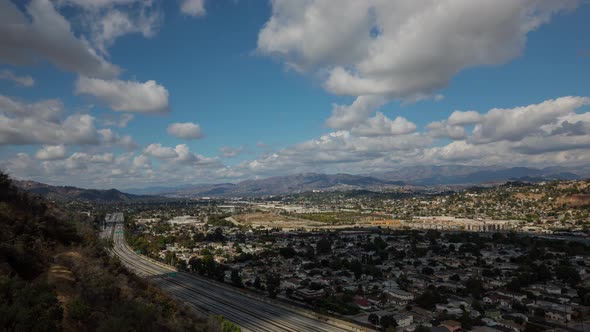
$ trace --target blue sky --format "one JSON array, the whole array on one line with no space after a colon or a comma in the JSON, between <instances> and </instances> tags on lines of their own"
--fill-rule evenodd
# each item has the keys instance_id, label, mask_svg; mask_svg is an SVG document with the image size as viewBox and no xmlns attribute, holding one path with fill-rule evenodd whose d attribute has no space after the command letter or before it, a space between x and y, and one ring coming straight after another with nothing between
<instances>
[{"instance_id":1,"label":"blue sky","mask_svg":"<svg viewBox=\"0 0 590 332\"><path fill-rule=\"evenodd\" d=\"M590 35L590 4L576 1L484 1L477 6L467 1L441 1L438 7L429 1L407 6L381 1L310 1L303 5L297 1L211 0L152 1L134 0L33 0L16 5L8 0L0 0L0 11L23 17L0 24L0 78L0 166L17 178L90 187L141 187L153 185L230 181L307 171L364 173L420 164L457 164L522 166L587 165L590 157ZM64 29L53 29L52 21L64 23ZM46 105L49 99L60 105ZM27 31L18 33L15 25Z\"/></svg>"}]
</instances>

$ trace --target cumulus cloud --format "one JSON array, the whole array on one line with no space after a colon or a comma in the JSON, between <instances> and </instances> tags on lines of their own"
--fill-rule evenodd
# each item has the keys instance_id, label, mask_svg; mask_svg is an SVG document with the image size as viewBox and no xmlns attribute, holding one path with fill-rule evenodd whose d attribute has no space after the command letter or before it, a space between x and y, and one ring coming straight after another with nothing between
<instances>
[{"instance_id":1,"label":"cumulus cloud","mask_svg":"<svg viewBox=\"0 0 590 332\"><path fill-rule=\"evenodd\" d=\"M416 125L403 117L398 116L393 121L380 112L378 112L375 116L356 126L351 129L351 133L358 136L377 136L398 135L409 134L416 131Z\"/></svg>"},{"instance_id":2,"label":"cumulus cloud","mask_svg":"<svg viewBox=\"0 0 590 332\"><path fill-rule=\"evenodd\" d=\"M121 128L127 127L128 124L134 119L134 115L132 114L122 114L118 117L115 117L110 114L105 117L107 118L103 120L103 124L106 126L115 126Z\"/></svg>"},{"instance_id":3,"label":"cumulus cloud","mask_svg":"<svg viewBox=\"0 0 590 332\"><path fill-rule=\"evenodd\" d=\"M151 156L155 157L159 159L170 159L178 156L176 152L173 148L169 147L165 147L158 143L154 143L149 145L144 149L144 153Z\"/></svg>"},{"instance_id":4,"label":"cumulus cloud","mask_svg":"<svg viewBox=\"0 0 590 332\"><path fill-rule=\"evenodd\" d=\"M470 112L466 114L458 113L429 124L424 132L417 132L414 124L404 118L390 119L380 113L362 122L365 127L357 125L348 130L339 130L271 152L265 151L253 160L244 161L232 166L223 165L220 158L210 158L191 151L188 145L165 146L157 143L148 145L143 150L116 155L99 150L123 139L110 129L98 129L100 145L93 147L93 153L76 152L66 158L59 145L68 143L45 143L33 159L24 152L0 162L0 166L15 175L45 181L49 179L56 182L87 181L95 187L104 187L115 181L118 185L142 183L196 183L205 178L211 181L220 181L256 176L267 176L311 171L326 172L366 173L368 169L372 171L389 170L397 166L449 164L518 166L522 165L543 167L552 165L573 166L590 164L590 112L582 107L590 105L590 98L568 96L525 106L502 109L494 108L485 113ZM38 104L25 104L5 97L0 99L0 109L8 116L16 118L34 115L48 123L62 123L59 116L60 102L44 101ZM242 148L220 148L221 155L230 158ZM510 122L521 122L523 134L516 134ZM490 137L484 128L493 124L499 131ZM470 134L464 126L472 124L477 121ZM450 143L438 138L453 139Z\"/></svg>"},{"instance_id":5,"label":"cumulus cloud","mask_svg":"<svg viewBox=\"0 0 590 332\"><path fill-rule=\"evenodd\" d=\"M276 0L272 3L272 15L258 35L258 52L281 58L288 66L301 70L322 68L330 71L324 87L335 94L356 96L373 94L386 95L395 98L410 98L417 95L429 95L447 85L453 75L465 68L480 65L492 65L504 63L520 55L525 47L527 34L550 20L551 16L562 10L576 5L577 1L566 0L556 1L537 0L519 1L504 0L466 1L451 0L414 2L371 0L366 1L346 0L292 2L284 0Z\"/></svg>"},{"instance_id":6,"label":"cumulus cloud","mask_svg":"<svg viewBox=\"0 0 590 332\"><path fill-rule=\"evenodd\" d=\"M96 45L97 49L104 54L108 54L107 48L111 46L117 39L125 35L139 33L148 38L154 37L161 21L161 15L159 11L148 9L150 8L145 6L133 11L125 11L113 8L103 12L88 14L86 22L94 45ZM151 4L151 2L140 2L143 4Z\"/></svg>"},{"instance_id":7,"label":"cumulus cloud","mask_svg":"<svg viewBox=\"0 0 590 332\"><path fill-rule=\"evenodd\" d=\"M181 2L180 9L182 13L190 16L194 16L197 17L202 16L206 14L206 8L205 10L204 0L182 0Z\"/></svg>"},{"instance_id":8,"label":"cumulus cloud","mask_svg":"<svg viewBox=\"0 0 590 332\"><path fill-rule=\"evenodd\" d=\"M128 152L117 155L109 152L75 152L66 158L49 160L40 160L32 158L26 153L19 153L13 156L0 160L0 168L6 171L16 178L30 179L46 183L60 185L66 184L89 188L127 188L140 186L199 183L206 179L228 179L244 175L238 171L227 167L219 163L215 159L203 157L203 161L199 163L183 163L175 161L162 161L154 164L148 155ZM178 152L183 153L182 146ZM210 159L216 161L205 163Z\"/></svg>"},{"instance_id":9,"label":"cumulus cloud","mask_svg":"<svg viewBox=\"0 0 590 332\"><path fill-rule=\"evenodd\" d=\"M462 0L394 1L372 0L312 0L301 2L274 0L272 4L272 15L258 34L257 52L281 60L289 67L301 72L312 72L325 79L322 86L334 94L358 97L352 105L335 105L326 124L333 129L348 129L364 120L383 104L394 99L412 102L426 99L441 100L443 96L437 92L448 85L454 75L466 68L478 66L503 64L521 55L525 47L528 33L549 21L554 14L577 6L578 0L527 0L523 1L501 0L466 1Z\"/></svg>"},{"instance_id":10,"label":"cumulus cloud","mask_svg":"<svg viewBox=\"0 0 590 332\"><path fill-rule=\"evenodd\" d=\"M50 160L63 159L66 155L66 149L64 145L57 145L53 146L49 145L44 145L42 148L37 151L35 155L37 159L44 160Z\"/></svg>"},{"instance_id":11,"label":"cumulus cloud","mask_svg":"<svg viewBox=\"0 0 590 332\"><path fill-rule=\"evenodd\" d=\"M45 100L34 103L26 103L4 96L0 95L0 144L47 144L51 145L68 144L99 144L99 137L95 125L95 118L87 114L72 114L61 120L63 105L59 100Z\"/></svg>"},{"instance_id":12,"label":"cumulus cloud","mask_svg":"<svg viewBox=\"0 0 590 332\"><path fill-rule=\"evenodd\" d=\"M167 131L169 135L188 140L202 138L203 136L200 125L189 122L184 123L173 123L168 126Z\"/></svg>"},{"instance_id":13,"label":"cumulus cloud","mask_svg":"<svg viewBox=\"0 0 590 332\"><path fill-rule=\"evenodd\" d=\"M443 138L449 138L457 140L458 139L464 139L466 136L464 127L458 125L454 125L446 121L436 121L427 124L428 134L434 137Z\"/></svg>"},{"instance_id":14,"label":"cumulus cloud","mask_svg":"<svg viewBox=\"0 0 590 332\"><path fill-rule=\"evenodd\" d=\"M87 9L92 10L98 9L106 7L110 7L114 5L128 5L142 0L59 0L58 2L64 5L72 5L80 7Z\"/></svg>"},{"instance_id":15,"label":"cumulus cloud","mask_svg":"<svg viewBox=\"0 0 590 332\"><path fill-rule=\"evenodd\" d=\"M368 118L368 117L386 102L385 98L378 96L358 96L351 105L333 105L332 114L326 121L327 126L334 129L348 129L356 124L361 122Z\"/></svg>"},{"instance_id":16,"label":"cumulus cloud","mask_svg":"<svg viewBox=\"0 0 590 332\"><path fill-rule=\"evenodd\" d=\"M114 145L122 147L126 149L131 150L138 148L139 146L133 139L130 135L121 136L117 133L115 133L112 129L106 128L98 130L98 132L101 136L103 143L107 145Z\"/></svg>"},{"instance_id":17,"label":"cumulus cloud","mask_svg":"<svg viewBox=\"0 0 590 332\"><path fill-rule=\"evenodd\" d=\"M394 136L362 137L353 135L350 131L343 130L330 133L317 138L284 148L274 153L269 154L250 162L241 163L241 169L250 174L269 174L288 171L288 173L310 171L331 171L335 167L344 166L347 172L362 171L354 166L369 160L375 160L386 157L397 158L396 156L409 156L415 150L429 145L432 141L430 137L419 134L413 134Z\"/></svg>"},{"instance_id":18,"label":"cumulus cloud","mask_svg":"<svg viewBox=\"0 0 590 332\"><path fill-rule=\"evenodd\" d=\"M151 166L151 162L148 156L144 155L140 155L135 157L134 156L132 164L134 168L148 168Z\"/></svg>"},{"instance_id":19,"label":"cumulus cloud","mask_svg":"<svg viewBox=\"0 0 590 332\"><path fill-rule=\"evenodd\" d=\"M155 35L161 23L163 16L159 6L155 5L153 0L57 0L55 3L60 9L65 7L72 22L78 23L77 29L86 34L94 47L103 55L108 56L108 48L119 38L126 35L139 33L145 37L149 38Z\"/></svg>"},{"instance_id":20,"label":"cumulus cloud","mask_svg":"<svg viewBox=\"0 0 590 332\"><path fill-rule=\"evenodd\" d=\"M147 81L143 83L134 81L112 80L106 80L94 78L90 78L82 76L77 81L75 90L76 94L84 94L93 96L100 102L106 105L115 111L149 113L162 113L170 111L168 101L169 94L166 88L152 80Z\"/></svg>"},{"instance_id":21,"label":"cumulus cloud","mask_svg":"<svg viewBox=\"0 0 590 332\"><path fill-rule=\"evenodd\" d=\"M0 60L15 65L20 65L32 62L39 58L47 60L63 70L79 73L86 76L108 78L117 76L120 71L118 67L110 63L96 53L92 47L85 39L77 38L73 33L69 22L57 11L49 0L34 0L26 5L26 14L22 12L9 0L0 0Z\"/></svg>"},{"instance_id":22,"label":"cumulus cloud","mask_svg":"<svg viewBox=\"0 0 590 332\"><path fill-rule=\"evenodd\" d=\"M556 122L558 118L569 114L583 106L590 104L590 98L586 97L579 97L567 96L555 99L547 100L542 103L508 109L495 108L482 115L481 121L475 126L472 136L470 140L475 143L488 143L501 140L516 141L522 140L524 137L542 132L542 126Z\"/></svg>"},{"instance_id":23,"label":"cumulus cloud","mask_svg":"<svg viewBox=\"0 0 590 332\"><path fill-rule=\"evenodd\" d=\"M186 144L180 144L175 146L174 148L170 147L165 147L158 143L154 143L149 145L143 150L144 154L166 161L177 164L196 165L206 165L218 163L218 160L214 158L210 158L191 152L189 148Z\"/></svg>"},{"instance_id":24,"label":"cumulus cloud","mask_svg":"<svg viewBox=\"0 0 590 332\"><path fill-rule=\"evenodd\" d=\"M0 79L9 80L20 86L26 87L30 87L34 86L35 82L33 78L29 75L23 76L19 76L13 73L12 71L8 70L4 70L0 71Z\"/></svg>"},{"instance_id":25,"label":"cumulus cloud","mask_svg":"<svg viewBox=\"0 0 590 332\"><path fill-rule=\"evenodd\" d=\"M449 125L466 125L478 123L482 120L482 116L478 112L474 111L454 111L449 117L447 121Z\"/></svg>"}]
</instances>

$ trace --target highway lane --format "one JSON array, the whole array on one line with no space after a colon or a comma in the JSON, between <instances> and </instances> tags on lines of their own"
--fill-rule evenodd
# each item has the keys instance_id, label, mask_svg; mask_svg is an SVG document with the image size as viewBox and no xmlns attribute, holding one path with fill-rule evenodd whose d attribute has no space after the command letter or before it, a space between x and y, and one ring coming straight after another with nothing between
<instances>
[{"instance_id":1,"label":"highway lane","mask_svg":"<svg viewBox=\"0 0 590 332\"><path fill-rule=\"evenodd\" d=\"M290 308L273 302L269 302L244 294L225 285L220 285L208 280L186 273L177 271L172 267L149 259L132 251L125 241L123 232L124 228L122 222L117 222L113 227L113 244L112 253L117 256L125 266L133 272L146 278L166 292L194 306L199 310L222 315L227 319L241 326L244 331L309 331L328 332L351 331L367 331L362 327L354 328L343 325L337 325L317 319L312 313L299 309ZM176 276L170 276L173 271Z\"/></svg>"}]
</instances>

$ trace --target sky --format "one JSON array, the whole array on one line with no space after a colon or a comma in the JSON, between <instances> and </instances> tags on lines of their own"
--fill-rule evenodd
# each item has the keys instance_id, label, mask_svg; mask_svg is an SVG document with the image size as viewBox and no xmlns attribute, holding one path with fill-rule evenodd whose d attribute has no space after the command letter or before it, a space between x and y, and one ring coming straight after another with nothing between
<instances>
[{"instance_id":1,"label":"sky","mask_svg":"<svg viewBox=\"0 0 590 332\"><path fill-rule=\"evenodd\" d=\"M590 165L590 2L570 0L365 0L34 0L22 1L0 0L0 168L15 178L90 188L133 188L223 182L307 172L366 174L417 165L548 166L584 167Z\"/></svg>"}]
</instances>

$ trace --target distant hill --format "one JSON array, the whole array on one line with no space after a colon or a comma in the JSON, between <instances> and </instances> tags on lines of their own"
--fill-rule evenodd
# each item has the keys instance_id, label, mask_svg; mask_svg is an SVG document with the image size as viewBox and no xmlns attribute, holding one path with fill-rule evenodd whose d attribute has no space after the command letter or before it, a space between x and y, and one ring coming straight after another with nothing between
<instances>
[{"instance_id":1,"label":"distant hill","mask_svg":"<svg viewBox=\"0 0 590 332\"><path fill-rule=\"evenodd\" d=\"M335 191L368 190L376 191L393 190L405 185L403 181L391 181L379 179L373 177L347 174L332 174L305 173L285 176L279 176L262 179L245 180L236 184L229 183L196 185L189 188L167 190L159 193L168 196L176 196L195 197L210 196L214 197L278 195L311 191L317 190L322 191Z\"/></svg>"},{"instance_id":2,"label":"distant hill","mask_svg":"<svg viewBox=\"0 0 590 332\"><path fill-rule=\"evenodd\" d=\"M36 194L51 200L62 201L66 201L77 200L95 202L122 202L138 200L147 200L157 198L153 196L128 194L115 189L102 190L94 189L85 189L68 186L54 186L32 181L25 181L13 180L14 185L33 194Z\"/></svg>"},{"instance_id":3,"label":"distant hill","mask_svg":"<svg viewBox=\"0 0 590 332\"><path fill-rule=\"evenodd\" d=\"M515 180L538 182L550 180L573 180L582 178L578 175L565 169L553 168L540 169L525 167L518 167L504 168L496 166L489 166L483 167L475 166L453 165L447 165L445 166L424 166L406 167L391 171L371 174L376 178L393 181L402 179L415 185L429 186L446 185L468 185Z\"/></svg>"},{"instance_id":4,"label":"distant hill","mask_svg":"<svg viewBox=\"0 0 590 332\"><path fill-rule=\"evenodd\" d=\"M336 174L306 173L257 179L251 179L235 183L184 185L176 187L156 187L141 189L129 189L134 193L144 193L155 194L172 197L241 197L292 194L315 191L356 191L395 192L408 189L421 190L425 187L446 186L467 186L483 184L494 184L509 181L541 182L551 180L575 180L583 177L565 168L555 167L540 169L525 167L476 166L456 165L444 165L442 166L417 166L400 168L389 171L355 175L342 173Z\"/></svg>"}]
</instances>

